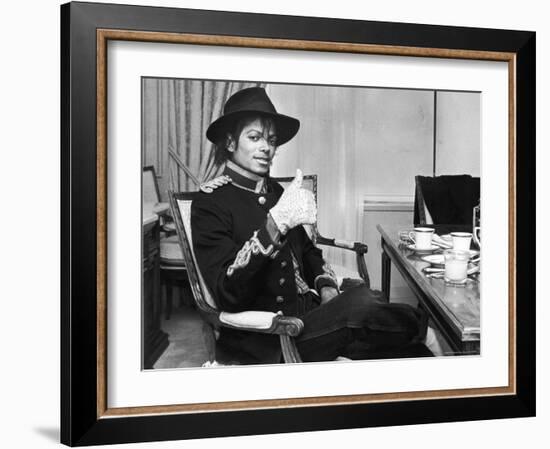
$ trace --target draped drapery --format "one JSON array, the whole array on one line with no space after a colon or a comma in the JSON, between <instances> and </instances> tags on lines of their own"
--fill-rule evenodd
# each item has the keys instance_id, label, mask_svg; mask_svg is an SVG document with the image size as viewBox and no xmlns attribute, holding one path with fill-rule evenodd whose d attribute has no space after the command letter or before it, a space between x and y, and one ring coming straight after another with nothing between
<instances>
[{"instance_id":1,"label":"draped drapery","mask_svg":"<svg viewBox=\"0 0 550 449\"><path fill-rule=\"evenodd\" d=\"M264 86L260 83L173 79L146 78L143 82L143 164L155 166L162 198L166 199L166 190L185 191L197 190L197 184L216 176L223 169L215 161L213 144L207 140L205 133L210 123L222 115L225 102L233 93L246 87Z\"/></svg>"}]
</instances>

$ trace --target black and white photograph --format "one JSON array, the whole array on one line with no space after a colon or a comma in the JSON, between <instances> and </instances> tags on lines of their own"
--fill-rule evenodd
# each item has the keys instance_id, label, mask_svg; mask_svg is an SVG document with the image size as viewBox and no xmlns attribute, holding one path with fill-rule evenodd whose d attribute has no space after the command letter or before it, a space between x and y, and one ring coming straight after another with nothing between
<instances>
[{"instance_id":1,"label":"black and white photograph","mask_svg":"<svg viewBox=\"0 0 550 449\"><path fill-rule=\"evenodd\" d=\"M142 76L141 81L142 242L142 368L147 370L313 362L350 363L359 360L479 356L483 333L480 325L481 295L481 91L285 83L265 81L194 79Z\"/></svg>"}]
</instances>

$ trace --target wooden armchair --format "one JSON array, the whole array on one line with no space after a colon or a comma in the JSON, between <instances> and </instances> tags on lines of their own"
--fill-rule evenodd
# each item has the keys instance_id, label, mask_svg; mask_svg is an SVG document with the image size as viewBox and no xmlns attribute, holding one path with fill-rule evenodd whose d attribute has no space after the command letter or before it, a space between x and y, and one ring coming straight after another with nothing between
<instances>
[{"instance_id":1,"label":"wooden armchair","mask_svg":"<svg viewBox=\"0 0 550 449\"><path fill-rule=\"evenodd\" d=\"M370 280L366 263L365 256L368 251L368 246L361 242L356 242L339 239L325 237L319 234L317 227L305 226L307 233L317 245L323 245L353 251L356 253L357 274L351 273L343 267L333 266L338 278L350 278L352 281L359 276L360 282L364 282L370 288ZM304 175L302 186L312 191L317 203L317 175ZM282 186L285 187L295 178L291 177L277 177L279 178L272 178Z\"/></svg>"},{"instance_id":2,"label":"wooden armchair","mask_svg":"<svg viewBox=\"0 0 550 449\"><path fill-rule=\"evenodd\" d=\"M279 335L282 352L285 363L300 363L301 359L293 338L297 336L303 331L303 322L295 317L284 316L280 313L275 313L263 311L248 311L237 313L230 313L218 310L212 295L205 283L196 261L192 244L190 216L192 201L199 192L183 192L177 193L169 192L170 202L173 216L186 265L190 284L196 306L204 317L214 329L225 327L254 332L266 333ZM215 361L214 344L210 349L210 361Z\"/></svg>"}]
</instances>

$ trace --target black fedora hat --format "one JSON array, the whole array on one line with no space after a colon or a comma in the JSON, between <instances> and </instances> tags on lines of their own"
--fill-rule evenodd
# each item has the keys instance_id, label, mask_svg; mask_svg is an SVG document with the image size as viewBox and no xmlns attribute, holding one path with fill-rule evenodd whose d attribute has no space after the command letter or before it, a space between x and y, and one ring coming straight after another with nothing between
<instances>
[{"instance_id":1,"label":"black fedora hat","mask_svg":"<svg viewBox=\"0 0 550 449\"><path fill-rule=\"evenodd\" d=\"M211 123L206 133L207 138L212 142L217 144L225 137L227 132L232 129L236 122L243 117L252 114L256 114L269 117L274 121L276 127L277 137L277 146L282 145L294 137L298 131L300 124L299 120L282 114L277 113L276 109L266 93L264 88L256 87L251 87L240 90L231 96L224 105L223 115Z\"/></svg>"}]
</instances>

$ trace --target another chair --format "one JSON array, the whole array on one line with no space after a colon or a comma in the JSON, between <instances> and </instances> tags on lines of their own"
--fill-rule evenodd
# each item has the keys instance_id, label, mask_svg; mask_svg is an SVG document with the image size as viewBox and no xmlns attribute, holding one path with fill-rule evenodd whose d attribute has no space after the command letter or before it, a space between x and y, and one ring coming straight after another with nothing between
<instances>
[{"instance_id":1,"label":"another chair","mask_svg":"<svg viewBox=\"0 0 550 449\"><path fill-rule=\"evenodd\" d=\"M305 227L308 234L317 245L323 245L348 250L354 251L356 255L357 272L354 272L342 266L334 265L332 267L337 275L339 282L344 284L340 284L341 289L345 289L347 285L352 286L359 283L363 283L370 288L370 280L365 259L365 255L368 251L368 246L360 242L354 242L341 239L329 238L320 235L317 228L306 225ZM304 175L302 186L312 191L317 203L317 175ZM272 178L285 188L295 178L291 177L277 177L279 178Z\"/></svg>"},{"instance_id":2,"label":"another chair","mask_svg":"<svg viewBox=\"0 0 550 449\"><path fill-rule=\"evenodd\" d=\"M196 261L192 244L190 218L192 201L199 192L185 193L177 193L169 192L171 207L184 258L191 287L196 305L206 321L210 323L214 329L225 327L254 332L266 333L279 335L282 352L285 363L300 363L301 359L294 341L294 337L298 336L303 329L303 323L299 318L284 316L282 314L263 311L248 311L237 313L229 313L218 309L210 291L204 281ZM209 344L210 354L210 362L215 361L215 344L213 335Z\"/></svg>"},{"instance_id":3,"label":"another chair","mask_svg":"<svg viewBox=\"0 0 550 449\"><path fill-rule=\"evenodd\" d=\"M158 186L156 174L153 166L147 166L143 168L142 189L142 205L144 213L149 210L157 214L161 223L160 254L160 274L161 284L164 288L166 293L166 301L164 311L165 319L170 319L172 311L173 294L174 288L178 288L180 293L180 303L181 301L181 293L185 290L187 282L187 275L186 266L172 219L168 219L168 214L170 207L169 203L162 203Z\"/></svg>"},{"instance_id":4,"label":"another chair","mask_svg":"<svg viewBox=\"0 0 550 449\"><path fill-rule=\"evenodd\" d=\"M480 193L480 178L467 175L444 175L435 177L421 176L415 176L414 225L441 224L463 225L471 227L474 207L479 203Z\"/></svg>"},{"instance_id":5,"label":"another chair","mask_svg":"<svg viewBox=\"0 0 550 449\"><path fill-rule=\"evenodd\" d=\"M161 202L161 197L156 174L154 166L144 166L142 172L142 207L144 211L149 210L160 215L160 220L161 230L166 236L175 235L175 226L171 218L168 213L170 209L169 203Z\"/></svg>"}]
</instances>

